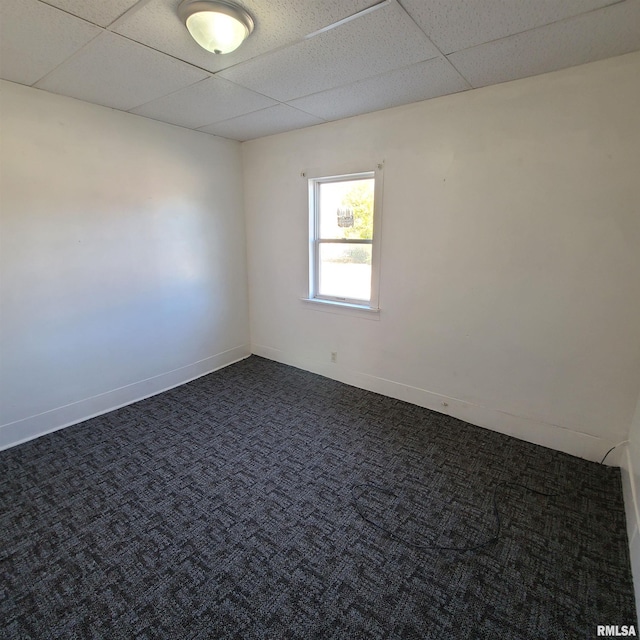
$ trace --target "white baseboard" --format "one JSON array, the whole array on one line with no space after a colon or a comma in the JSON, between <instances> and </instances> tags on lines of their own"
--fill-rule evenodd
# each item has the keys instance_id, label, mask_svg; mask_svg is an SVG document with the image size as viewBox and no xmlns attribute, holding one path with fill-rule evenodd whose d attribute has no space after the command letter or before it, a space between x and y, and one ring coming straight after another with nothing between
<instances>
[{"instance_id":1,"label":"white baseboard","mask_svg":"<svg viewBox=\"0 0 640 640\"><path fill-rule=\"evenodd\" d=\"M105 413L154 395L183 384L250 356L249 345L244 344L179 368L87 398L0 426L0 450L2 450Z\"/></svg>"},{"instance_id":2,"label":"white baseboard","mask_svg":"<svg viewBox=\"0 0 640 640\"><path fill-rule=\"evenodd\" d=\"M627 530L630 553L631 565L636 601L636 609L638 616L638 628L640 628L640 508L638 492L639 488L634 479L638 477L634 468L632 449L627 447L622 458L621 473L627 523Z\"/></svg>"},{"instance_id":3,"label":"white baseboard","mask_svg":"<svg viewBox=\"0 0 640 640\"><path fill-rule=\"evenodd\" d=\"M252 344L251 349L254 354L331 378L350 385L414 404L452 416L473 424L515 437L522 440L571 454L592 461L600 461L606 451L617 443L601 438L567 428L542 422L528 417L513 415L493 408L489 408L439 394L423 389L349 369L335 363L323 363L266 346ZM447 402L446 408L441 404Z\"/></svg>"}]
</instances>

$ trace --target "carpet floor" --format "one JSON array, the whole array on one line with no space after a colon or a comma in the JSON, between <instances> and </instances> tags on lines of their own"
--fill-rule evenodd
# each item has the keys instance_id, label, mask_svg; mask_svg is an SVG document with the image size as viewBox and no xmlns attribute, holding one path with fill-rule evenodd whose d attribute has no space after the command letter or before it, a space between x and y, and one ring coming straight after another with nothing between
<instances>
[{"instance_id":1,"label":"carpet floor","mask_svg":"<svg viewBox=\"0 0 640 640\"><path fill-rule=\"evenodd\" d=\"M358 389L254 356L183 386L0 453L0 600L0 637L7 639L143 638L154 639L374 639L381 638L510 640L596 638L597 625L631 625L636 619L619 470L534 445L409 404Z\"/></svg>"}]
</instances>

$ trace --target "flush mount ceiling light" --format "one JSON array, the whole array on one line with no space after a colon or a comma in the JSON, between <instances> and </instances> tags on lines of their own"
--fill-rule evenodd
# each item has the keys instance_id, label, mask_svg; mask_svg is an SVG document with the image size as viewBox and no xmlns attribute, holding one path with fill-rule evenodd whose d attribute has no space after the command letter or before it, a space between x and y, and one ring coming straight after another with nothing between
<instances>
[{"instance_id":1,"label":"flush mount ceiling light","mask_svg":"<svg viewBox=\"0 0 640 640\"><path fill-rule=\"evenodd\" d=\"M178 9L178 15L185 24L191 35L198 44L206 50L216 54L224 54L235 50L252 33L254 26L253 19L245 10L238 6L230 3L216 0L183 0Z\"/></svg>"}]
</instances>

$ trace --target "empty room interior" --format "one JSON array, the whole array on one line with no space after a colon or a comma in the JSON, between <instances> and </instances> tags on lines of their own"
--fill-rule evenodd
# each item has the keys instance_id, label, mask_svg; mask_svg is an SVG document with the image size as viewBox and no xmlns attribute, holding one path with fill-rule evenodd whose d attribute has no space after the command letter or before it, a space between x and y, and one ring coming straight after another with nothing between
<instances>
[{"instance_id":1,"label":"empty room interior","mask_svg":"<svg viewBox=\"0 0 640 640\"><path fill-rule=\"evenodd\" d=\"M638 636L640 579L640 0L233 0L0 0L0 634L1 638L336 639L557 639Z\"/></svg>"}]
</instances>

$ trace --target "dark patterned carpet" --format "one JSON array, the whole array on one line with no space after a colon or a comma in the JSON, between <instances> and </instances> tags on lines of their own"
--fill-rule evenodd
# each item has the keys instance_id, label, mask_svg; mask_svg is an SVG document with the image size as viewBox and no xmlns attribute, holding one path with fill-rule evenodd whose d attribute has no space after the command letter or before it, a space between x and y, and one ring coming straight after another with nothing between
<instances>
[{"instance_id":1,"label":"dark patterned carpet","mask_svg":"<svg viewBox=\"0 0 640 640\"><path fill-rule=\"evenodd\" d=\"M0 453L1 551L0 634L2 638L294 639L373 639L380 638L517 640L596 637L596 624L636 624L619 471L466 424L458 420L254 356L182 387ZM496 534L494 495L502 526L497 540L476 551L422 550L415 545L468 547L484 543ZM526 488L555 495L547 498Z\"/></svg>"}]
</instances>

